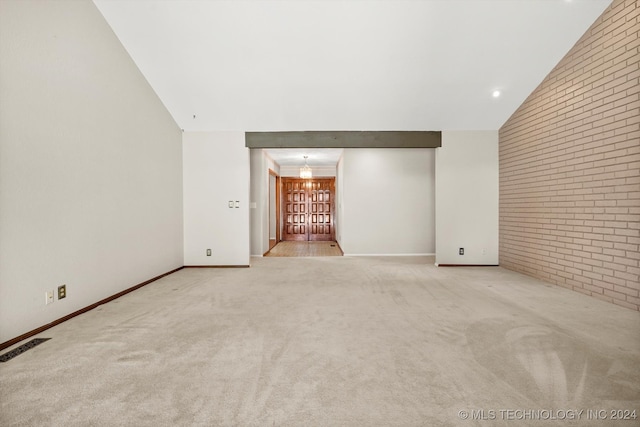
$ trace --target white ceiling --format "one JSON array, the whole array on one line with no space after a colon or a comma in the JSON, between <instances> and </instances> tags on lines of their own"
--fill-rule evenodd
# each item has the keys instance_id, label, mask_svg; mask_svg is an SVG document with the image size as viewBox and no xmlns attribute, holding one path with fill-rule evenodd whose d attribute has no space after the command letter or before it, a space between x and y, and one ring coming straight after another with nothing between
<instances>
[{"instance_id":1,"label":"white ceiling","mask_svg":"<svg viewBox=\"0 0 640 427\"><path fill-rule=\"evenodd\" d=\"M267 149L265 150L269 156L281 166L299 166L304 165L305 161L304 156L308 156L307 160L308 166L331 166L336 165L343 153L343 149L300 149L296 148L294 149Z\"/></svg>"},{"instance_id":2,"label":"white ceiling","mask_svg":"<svg viewBox=\"0 0 640 427\"><path fill-rule=\"evenodd\" d=\"M497 130L550 71L609 4L611 0L304 0L245 0L229 1L205 0L139 0L133 1L93 0L180 127L187 131L241 130L246 131L349 130ZM503 95L495 100L491 92L500 89Z\"/></svg>"}]
</instances>

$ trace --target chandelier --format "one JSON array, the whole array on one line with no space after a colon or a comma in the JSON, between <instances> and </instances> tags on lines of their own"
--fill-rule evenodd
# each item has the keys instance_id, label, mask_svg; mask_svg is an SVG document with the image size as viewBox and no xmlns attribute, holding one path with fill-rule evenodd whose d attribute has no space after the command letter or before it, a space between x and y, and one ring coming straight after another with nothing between
<instances>
[{"instance_id":1,"label":"chandelier","mask_svg":"<svg viewBox=\"0 0 640 427\"><path fill-rule=\"evenodd\" d=\"M300 168L300 178L307 179L313 178L312 177L312 169L308 166L307 161L308 156L304 155L305 163L304 167Z\"/></svg>"}]
</instances>

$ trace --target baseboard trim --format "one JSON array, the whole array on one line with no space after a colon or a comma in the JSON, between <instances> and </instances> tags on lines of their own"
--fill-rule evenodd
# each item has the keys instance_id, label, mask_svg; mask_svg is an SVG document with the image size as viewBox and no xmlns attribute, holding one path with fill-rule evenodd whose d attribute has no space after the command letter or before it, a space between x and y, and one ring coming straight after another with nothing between
<instances>
[{"instance_id":1,"label":"baseboard trim","mask_svg":"<svg viewBox=\"0 0 640 427\"><path fill-rule=\"evenodd\" d=\"M187 266L182 267L184 268L248 268L251 266L249 265L191 265Z\"/></svg>"},{"instance_id":2,"label":"baseboard trim","mask_svg":"<svg viewBox=\"0 0 640 427\"><path fill-rule=\"evenodd\" d=\"M340 245L336 240L335 242L336 244L338 249L339 249L343 257L345 255L343 250L342 249Z\"/></svg>"},{"instance_id":3,"label":"baseboard trim","mask_svg":"<svg viewBox=\"0 0 640 427\"><path fill-rule=\"evenodd\" d=\"M24 340L60 324L72 318L85 313L99 306L107 303L136 290L146 285L172 274L183 269L185 267L181 267L160 275L110 296L95 303L69 314L54 321L0 344L0 351L12 346Z\"/></svg>"},{"instance_id":4,"label":"baseboard trim","mask_svg":"<svg viewBox=\"0 0 640 427\"><path fill-rule=\"evenodd\" d=\"M500 265L496 264L435 264L436 266L441 267L497 267Z\"/></svg>"},{"instance_id":5,"label":"baseboard trim","mask_svg":"<svg viewBox=\"0 0 640 427\"><path fill-rule=\"evenodd\" d=\"M435 256L435 253L416 253L394 254L345 254L343 253L344 256L359 257L416 257L431 256Z\"/></svg>"}]
</instances>

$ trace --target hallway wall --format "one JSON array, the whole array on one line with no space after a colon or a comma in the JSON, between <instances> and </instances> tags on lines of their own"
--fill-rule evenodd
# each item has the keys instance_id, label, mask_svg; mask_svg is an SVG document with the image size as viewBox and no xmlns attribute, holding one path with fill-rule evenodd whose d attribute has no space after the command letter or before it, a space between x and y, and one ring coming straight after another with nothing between
<instances>
[{"instance_id":1,"label":"hallway wall","mask_svg":"<svg viewBox=\"0 0 640 427\"><path fill-rule=\"evenodd\" d=\"M262 149L250 149L250 240L251 256L261 256L269 250L269 235L270 231L269 222L270 217L269 208L269 169L273 170L278 175L281 169Z\"/></svg>"},{"instance_id":2,"label":"hallway wall","mask_svg":"<svg viewBox=\"0 0 640 427\"><path fill-rule=\"evenodd\" d=\"M343 184L344 168L344 152L338 161L336 168L336 179L335 183L336 189L336 200L334 224L337 242L342 249L343 240L342 237L342 227L344 215L343 200L344 188Z\"/></svg>"}]
</instances>

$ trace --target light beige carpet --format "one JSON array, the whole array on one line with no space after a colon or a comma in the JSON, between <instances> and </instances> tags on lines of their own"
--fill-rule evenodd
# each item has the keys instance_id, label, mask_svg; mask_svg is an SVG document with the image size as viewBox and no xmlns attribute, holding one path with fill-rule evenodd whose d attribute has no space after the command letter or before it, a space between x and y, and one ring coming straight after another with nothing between
<instances>
[{"instance_id":1,"label":"light beige carpet","mask_svg":"<svg viewBox=\"0 0 640 427\"><path fill-rule=\"evenodd\" d=\"M50 340L0 366L0 426L477 426L638 425L638 421L589 420L587 410L624 410L640 410L640 314L498 268L436 268L431 258L257 258L250 269L186 269L40 334ZM571 410L586 411L572 421L549 419L541 421L523 420L525 410L542 417L568 417Z\"/></svg>"}]
</instances>

